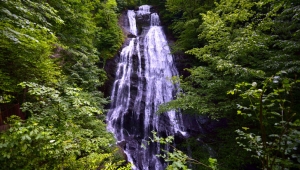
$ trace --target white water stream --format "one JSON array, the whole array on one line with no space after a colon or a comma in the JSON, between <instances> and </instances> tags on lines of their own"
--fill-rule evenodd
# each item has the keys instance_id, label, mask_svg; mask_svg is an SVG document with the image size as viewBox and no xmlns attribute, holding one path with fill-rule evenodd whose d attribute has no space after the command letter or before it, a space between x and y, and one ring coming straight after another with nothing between
<instances>
[{"instance_id":1,"label":"white water stream","mask_svg":"<svg viewBox=\"0 0 300 170\"><path fill-rule=\"evenodd\" d=\"M185 135L180 114L174 111L170 111L161 115L156 114L158 107L162 104L172 100L177 91L177 85L170 81L171 77L179 75L174 65L173 58L170 51L166 37L161 26L158 14L150 12L150 6L143 4L138 11L128 10L127 14L129 23L129 32L137 37L135 38L130 38L127 44L121 51L114 84L111 97L111 108L107 116L108 128L115 136L119 143L123 142L125 152L129 161L134 164L133 169L139 169L143 170L152 169L159 170L165 168L166 164L155 155L159 154L161 149L168 149L166 148L161 148L160 144L151 144L144 149L140 146L147 141L149 141L149 137L153 137L151 131L155 131L163 133L167 135L174 135L176 132ZM148 22L148 26L144 26L143 31L139 35L136 23L136 17L145 17Z\"/></svg>"}]
</instances>

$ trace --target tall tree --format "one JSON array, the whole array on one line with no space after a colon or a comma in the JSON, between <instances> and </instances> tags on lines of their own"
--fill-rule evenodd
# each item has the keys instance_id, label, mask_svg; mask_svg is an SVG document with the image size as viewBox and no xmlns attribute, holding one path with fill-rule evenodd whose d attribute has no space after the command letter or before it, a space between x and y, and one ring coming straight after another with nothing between
<instances>
[{"instance_id":1,"label":"tall tree","mask_svg":"<svg viewBox=\"0 0 300 170\"><path fill-rule=\"evenodd\" d=\"M263 85L270 77L275 76L280 83L278 89L282 89L286 82L290 82L297 81L297 76L299 73L299 28L299 2L293 1L280 1L272 0L268 1L232 0L229 1L221 0L214 9L201 14L202 21L198 29L199 33L197 38L204 44L198 47L187 51L187 53L193 55L198 59L200 64L188 69L191 75L183 79L181 83L184 92L179 94L177 99L162 107L162 109L179 108L183 109L187 112L191 112L208 115L213 118L227 118L231 126L237 128L246 127L250 128L252 132L263 139L262 141L269 141L271 135L275 133L271 130L275 128L269 118L275 118L268 114L267 106L262 103L267 95L272 95L271 90L277 88L268 84L261 101L263 107L260 110L265 114L257 114L249 119L244 119L241 117L237 117L237 106L254 105L236 95L227 95L227 92L232 93L231 89L238 88L242 91L246 90L244 84L257 84L257 89L262 89ZM291 112L299 112L299 100L292 97L299 94L299 84L294 84L292 95L285 99L281 95L275 98L279 100L286 100L294 103L289 108ZM294 133L297 126L295 122L299 121L299 116L276 117L276 120L280 119L294 123L293 127L289 128L291 142L296 145ZM289 161L291 154L280 157L286 160L277 162L276 166L290 167ZM271 167L264 158L258 157L261 161L261 167L266 168ZM283 107L280 103L272 102L275 106L271 108L280 113L280 106ZM268 154L277 160L276 153L284 153L281 151L272 150ZM254 93L247 91L248 97L255 97ZM282 145L283 148L289 148L288 142ZM220 154L226 152L219 149ZM271 148L264 147L265 151ZM285 125L279 128L285 129ZM221 159L219 163L226 161ZM243 106L238 108L242 110ZM279 73L284 73L284 76ZM245 142L250 142L249 139Z\"/></svg>"},{"instance_id":2,"label":"tall tree","mask_svg":"<svg viewBox=\"0 0 300 170\"><path fill-rule=\"evenodd\" d=\"M202 21L200 14L205 12L210 9L214 7L213 1L205 0L167 0L165 4L166 10L168 12L162 13L167 15L167 19L172 21L169 27L173 32L173 33L177 39L176 44L174 48L175 51L185 51L202 45L202 42L196 36L200 33L198 28Z\"/></svg>"},{"instance_id":3,"label":"tall tree","mask_svg":"<svg viewBox=\"0 0 300 170\"><path fill-rule=\"evenodd\" d=\"M112 57L120 46L123 39L120 29L117 24L116 4L115 0L102 1L98 0L90 0L86 1L74 0L43 1L39 0L17 0L7 1L3 0L1 4L1 21L0 26L1 30L0 59L0 103L13 102L6 99L13 97L22 104L22 110L27 114L27 119L22 121L15 117L8 119L9 129L0 133L0 146L1 150L0 159L2 163L1 168L8 169L92 169L100 168L105 169L130 169L129 165L122 162L123 156L114 143L113 136L105 130L103 107L107 102L102 93L96 90L105 80L105 72L96 65L101 60ZM107 41L107 48L100 47ZM109 37L104 40L104 36Z\"/></svg>"},{"instance_id":4,"label":"tall tree","mask_svg":"<svg viewBox=\"0 0 300 170\"><path fill-rule=\"evenodd\" d=\"M50 59L54 45L58 41L52 28L54 24L62 24L63 22L57 14L57 11L44 2L38 3L34 1L27 0L23 1L19 0L14 0L12 1L1 1L1 21L0 25L1 31L0 37L1 41L0 46L0 96L6 97L13 96L18 96L20 90L17 85L18 84L23 81L29 81L43 83L53 83L57 81L61 73L58 66L55 64L55 60Z\"/></svg>"},{"instance_id":5,"label":"tall tree","mask_svg":"<svg viewBox=\"0 0 300 170\"><path fill-rule=\"evenodd\" d=\"M55 8L58 12L58 15L64 20L64 24L55 28L59 40L63 46L59 46L56 50L60 56L62 61L63 69L66 74L70 75L69 82L79 87L94 89L103 83L105 79L105 72L95 65L101 60L104 61L108 58L113 57L116 52L121 46L123 40L123 36L120 29L117 24L117 19L116 10L117 5L115 0L111 0L103 2L99 0L77 1L62 0L60 1L49 1L49 4Z\"/></svg>"}]
</instances>

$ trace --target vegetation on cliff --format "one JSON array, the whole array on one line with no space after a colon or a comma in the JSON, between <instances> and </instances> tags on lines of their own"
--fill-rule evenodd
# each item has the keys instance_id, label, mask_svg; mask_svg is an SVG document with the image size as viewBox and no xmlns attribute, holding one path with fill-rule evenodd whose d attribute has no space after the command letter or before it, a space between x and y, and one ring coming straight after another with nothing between
<instances>
[{"instance_id":1,"label":"vegetation on cliff","mask_svg":"<svg viewBox=\"0 0 300 170\"><path fill-rule=\"evenodd\" d=\"M103 114L104 106L107 102L102 93L98 91L98 87L103 84L106 78L106 72L98 66L108 58L112 58L123 42L123 35L117 24L117 4L115 0L102 1L98 0L52 0L47 1L35 0L1 0L0 11L1 17L0 30L0 102L3 106L8 103L17 103L22 104L21 110L26 114L26 120L21 120L15 116L4 120L11 128L0 133L0 145L1 151L0 155L1 169L96 169L100 167L104 169L131 169L123 161L123 157L115 143L113 136L107 132Z\"/></svg>"},{"instance_id":2,"label":"vegetation on cliff","mask_svg":"<svg viewBox=\"0 0 300 170\"><path fill-rule=\"evenodd\" d=\"M274 0L221 0L217 1L193 0L165 0L166 10L169 14L168 18L173 20L169 27L174 33L177 38L175 50L184 50L188 57L193 56L199 61L194 63L193 67L185 69L191 74L180 79L182 92L177 95L177 99L163 106L160 110L176 109L180 108L186 113L207 115L213 119L227 118L228 128L220 129L218 133L213 135L210 144L216 151L219 169L239 169L250 163L260 169L299 169L300 164L299 157L299 140L300 136L299 127L299 114L300 110L299 105L300 86L299 81L300 62L299 57L300 37L300 5L299 1L293 0L278 1Z\"/></svg>"}]
</instances>

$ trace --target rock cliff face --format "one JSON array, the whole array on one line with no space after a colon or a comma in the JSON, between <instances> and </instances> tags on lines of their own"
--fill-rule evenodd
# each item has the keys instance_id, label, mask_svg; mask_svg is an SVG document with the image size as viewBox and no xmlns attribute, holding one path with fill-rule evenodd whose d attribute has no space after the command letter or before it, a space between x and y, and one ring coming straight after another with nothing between
<instances>
[{"instance_id":1,"label":"rock cliff face","mask_svg":"<svg viewBox=\"0 0 300 170\"><path fill-rule=\"evenodd\" d=\"M108 61L105 68L109 74L109 78L115 81L108 81L112 88L107 90L111 92L111 102L110 109L107 115L108 130L114 133L120 147L122 147L127 156L128 160L134 164L133 169L149 170L156 170L165 169L166 163L155 155L162 153L160 149L169 150L168 146L162 146L156 143L147 144L147 142L152 135L151 131L157 131L159 136L167 136L172 135L181 141L189 136L207 132L202 127L203 123L209 121L202 118L193 116L183 116L173 110L157 116L156 112L160 104L167 102L173 99L179 89L179 85L171 82L170 77L179 75L178 74L166 37L161 26L158 14L147 5L143 5L137 10L128 10L120 19L120 23L127 38L119 54L112 60Z\"/></svg>"}]
</instances>

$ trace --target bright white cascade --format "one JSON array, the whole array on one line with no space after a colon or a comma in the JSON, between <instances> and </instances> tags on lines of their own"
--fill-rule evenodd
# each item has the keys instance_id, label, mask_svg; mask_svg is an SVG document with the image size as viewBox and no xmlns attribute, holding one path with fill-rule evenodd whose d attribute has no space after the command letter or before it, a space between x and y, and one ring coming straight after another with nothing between
<instances>
[{"instance_id":1,"label":"bright white cascade","mask_svg":"<svg viewBox=\"0 0 300 170\"><path fill-rule=\"evenodd\" d=\"M152 135L151 131L172 135L179 133L185 135L180 115L174 111L170 111L161 115L156 114L159 105L171 101L176 93L178 88L176 84L172 83L170 79L178 74L176 67L174 66L173 57L171 53L157 13L150 13L150 6L144 5L137 11L129 10L127 14L129 22L129 30L132 34L138 36L135 38L131 38L126 46L121 51L114 84L111 97L111 108L107 116L108 128L115 136L119 143L121 143L129 161L134 164L133 169L148 170L160 170L165 169L166 164L160 159L156 155L160 153L161 149L168 149L167 147L161 148L159 144L155 144L145 145ZM136 16L150 15L149 27L145 28L143 32L138 35L136 23Z\"/></svg>"},{"instance_id":2,"label":"bright white cascade","mask_svg":"<svg viewBox=\"0 0 300 170\"><path fill-rule=\"evenodd\" d=\"M138 12L137 10L137 15L145 15L150 14L150 10L151 6L147 5L142 5L141 7L140 5Z\"/></svg>"},{"instance_id":3,"label":"bright white cascade","mask_svg":"<svg viewBox=\"0 0 300 170\"><path fill-rule=\"evenodd\" d=\"M130 31L133 35L137 36L137 32L136 21L135 19L136 15L134 11L132 10L128 10L127 14L128 16L130 27Z\"/></svg>"}]
</instances>

